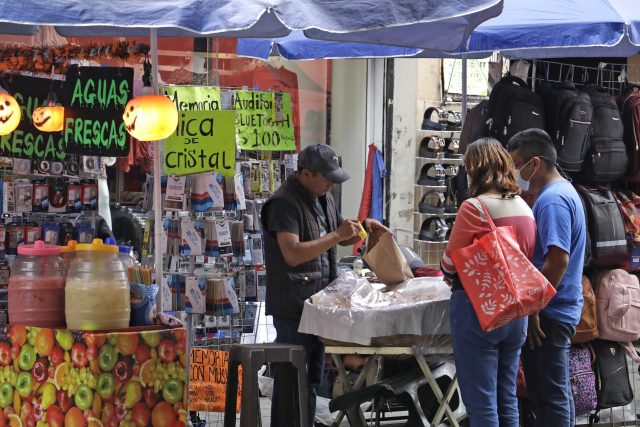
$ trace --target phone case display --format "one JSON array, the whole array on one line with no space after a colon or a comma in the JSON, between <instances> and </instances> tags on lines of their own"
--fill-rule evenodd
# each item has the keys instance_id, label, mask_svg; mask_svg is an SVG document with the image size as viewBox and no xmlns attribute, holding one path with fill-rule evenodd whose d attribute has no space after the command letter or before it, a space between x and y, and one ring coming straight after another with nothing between
<instances>
[{"instance_id":1,"label":"phone case display","mask_svg":"<svg viewBox=\"0 0 640 427\"><path fill-rule=\"evenodd\" d=\"M242 334L255 333L255 323L266 288L266 273L264 269L264 247L259 216L265 201L296 168L296 156L284 155L282 160L247 159L238 161L234 174L226 176L216 173L203 173L180 177L163 177L163 232L161 248L166 257L164 278L159 295L163 300L164 309L170 311L183 311L194 314L203 314L207 327L196 329L196 344L210 344L214 341L221 345L240 342ZM154 249L153 223L149 220L145 234L145 252L152 253ZM151 184L145 189L148 195L153 191ZM209 332L200 334L203 329Z\"/></svg>"},{"instance_id":2,"label":"phone case display","mask_svg":"<svg viewBox=\"0 0 640 427\"><path fill-rule=\"evenodd\" d=\"M451 229L457 213L456 201L451 183L463 161L462 155L458 152L460 145L459 140L461 132L453 131L418 130L415 139L419 141L416 156L416 169L414 203L414 249L428 267L439 268L439 263L446 246Z\"/></svg>"}]
</instances>

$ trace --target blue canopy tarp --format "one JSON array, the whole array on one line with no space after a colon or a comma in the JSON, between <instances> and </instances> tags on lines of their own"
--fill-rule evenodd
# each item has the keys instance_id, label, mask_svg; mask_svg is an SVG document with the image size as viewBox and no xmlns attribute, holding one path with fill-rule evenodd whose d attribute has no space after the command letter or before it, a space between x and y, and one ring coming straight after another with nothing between
<instances>
[{"instance_id":1,"label":"blue canopy tarp","mask_svg":"<svg viewBox=\"0 0 640 427\"><path fill-rule=\"evenodd\" d=\"M416 47L451 51L456 49L479 23L500 13L503 0L256 0L158 0L148 1L110 0L99 2L88 0L22 0L0 2L0 33L32 35L39 25L53 25L63 36L147 36L149 28L156 28L159 36L189 36L206 35L230 37L284 37L292 30L302 30L308 38ZM5 24L21 24L25 27Z\"/></svg>"},{"instance_id":2,"label":"blue canopy tarp","mask_svg":"<svg viewBox=\"0 0 640 427\"><path fill-rule=\"evenodd\" d=\"M362 43L336 42L310 39L306 37L303 31L292 31L288 36L280 38L242 38L238 40L236 53L240 56L251 57L265 60L271 56L279 56L288 60L299 60L345 58L368 58L413 56L421 52L421 49L400 47Z\"/></svg>"},{"instance_id":3,"label":"blue canopy tarp","mask_svg":"<svg viewBox=\"0 0 640 427\"><path fill-rule=\"evenodd\" d=\"M514 58L592 57L607 56L628 57L640 52L640 2L632 0L509 0L505 2L502 14L481 24L472 32L467 45L467 52L484 52L488 55L494 51L499 51L505 55Z\"/></svg>"}]
</instances>

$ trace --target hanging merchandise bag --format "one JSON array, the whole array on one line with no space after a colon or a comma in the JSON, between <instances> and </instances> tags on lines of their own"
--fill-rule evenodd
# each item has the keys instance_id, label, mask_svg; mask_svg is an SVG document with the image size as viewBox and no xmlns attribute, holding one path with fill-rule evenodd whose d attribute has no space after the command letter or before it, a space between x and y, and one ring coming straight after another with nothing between
<instances>
[{"instance_id":1,"label":"hanging merchandise bag","mask_svg":"<svg viewBox=\"0 0 640 427\"><path fill-rule=\"evenodd\" d=\"M478 199L491 229L488 233L468 246L452 253L452 259L458 275L475 311L483 331L492 331L514 319L524 317L542 310L556 293L554 288L521 251L516 239L515 230L512 226L504 227L496 227L485 204Z\"/></svg>"},{"instance_id":2,"label":"hanging merchandise bag","mask_svg":"<svg viewBox=\"0 0 640 427\"><path fill-rule=\"evenodd\" d=\"M393 234L389 231L383 231L385 232L371 233L368 240L366 252L364 258L369 266L376 275L379 281L387 285L391 285L399 283L414 277L409 266L400 249L394 239Z\"/></svg>"}]
</instances>

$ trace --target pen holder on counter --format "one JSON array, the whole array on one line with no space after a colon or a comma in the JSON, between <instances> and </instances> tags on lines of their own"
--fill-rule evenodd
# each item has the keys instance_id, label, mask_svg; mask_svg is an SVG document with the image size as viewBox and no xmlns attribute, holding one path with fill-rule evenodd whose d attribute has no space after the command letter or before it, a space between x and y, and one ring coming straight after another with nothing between
<instances>
[{"instance_id":1,"label":"pen holder on counter","mask_svg":"<svg viewBox=\"0 0 640 427\"><path fill-rule=\"evenodd\" d=\"M148 326L154 324L156 313L156 296L160 287L155 284L148 285L138 284L130 284L131 316L130 326Z\"/></svg>"}]
</instances>

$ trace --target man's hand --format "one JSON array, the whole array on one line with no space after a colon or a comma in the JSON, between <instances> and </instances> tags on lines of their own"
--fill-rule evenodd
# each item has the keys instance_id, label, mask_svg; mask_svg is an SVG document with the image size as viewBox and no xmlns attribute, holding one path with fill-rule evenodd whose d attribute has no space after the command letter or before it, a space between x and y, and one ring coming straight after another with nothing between
<instances>
[{"instance_id":1,"label":"man's hand","mask_svg":"<svg viewBox=\"0 0 640 427\"><path fill-rule=\"evenodd\" d=\"M376 220L368 218L362 222L362 224L364 229L369 233L376 234L374 233L390 232L390 230L382 224Z\"/></svg>"},{"instance_id":2,"label":"man's hand","mask_svg":"<svg viewBox=\"0 0 640 427\"><path fill-rule=\"evenodd\" d=\"M527 341L530 349L534 349L538 347L542 346L542 340L547 337L542 330L540 326L540 321L539 314L537 313L529 316L528 325L528 332Z\"/></svg>"},{"instance_id":3,"label":"man's hand","mask_svg":"<svg viewBox=\"0 0 640 427\"><path fill-rule=\"evenodd\" d=\"M340 242L342 242L350 240L357 236L358 232L358 222L351 220L344 220L338 228L336 232L340 238Z\"/></svg>"}]
</instances>

